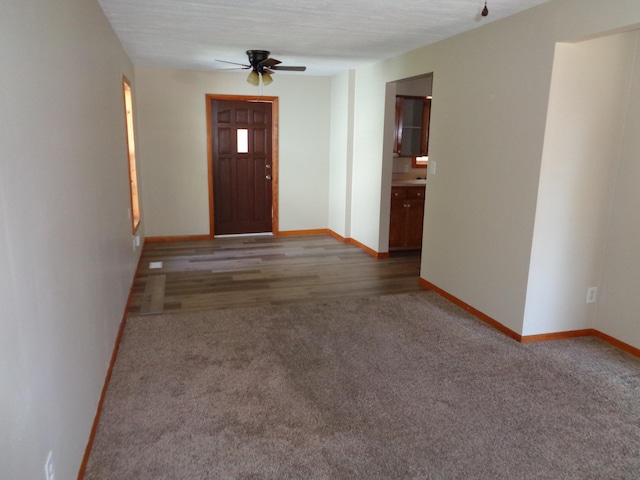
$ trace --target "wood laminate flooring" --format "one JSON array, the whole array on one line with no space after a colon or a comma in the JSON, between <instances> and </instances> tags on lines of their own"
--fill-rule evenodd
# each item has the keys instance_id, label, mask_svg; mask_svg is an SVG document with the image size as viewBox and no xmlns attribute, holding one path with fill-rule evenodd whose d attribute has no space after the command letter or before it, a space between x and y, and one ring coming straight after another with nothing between
<instances>
[{"instance_id":1,"label":"wood laminate flooring","mask_svg":"<svg viewBox=\"0 0 640 480\"><path fill-rule=\"evenodd\" d=\"M217 237L213 240L148 243L144 246L129 308L129 314L140 314L145 303L152 302L156 307L155 311L142 313L172 312L314 301L349 296L361 296L407 292L422 290L419 285L420 251L393 252L387 259L376 259L354 245L343 243L329 235L286 237L258 235L259 236ZM147 286L157 280L158 275L164 275L164 292ZM151 262L162 262L162 269L149 268ZM150 291L155 293L153 299L148 298Z\"/></svg>"}]
</instances>

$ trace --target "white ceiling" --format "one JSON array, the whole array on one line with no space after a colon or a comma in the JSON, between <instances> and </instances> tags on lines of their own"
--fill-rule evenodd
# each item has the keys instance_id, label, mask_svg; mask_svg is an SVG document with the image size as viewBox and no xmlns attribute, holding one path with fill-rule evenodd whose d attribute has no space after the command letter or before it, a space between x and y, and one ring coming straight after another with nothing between
<instances>
[{"instance_id":1,"label":"white ceiling","mask_svg":"<svg viewBox=\"0 0 640 480\"><path fill-rule=\"evenodd\" d=\"M530 8L550 0L487 0L489 16L481 17L484 0L185 0L98 0L134 65L144 67L201 70L217 70L232 67L214 60L219 59L241 63L247 63L245 51L249 49L268 50L285 65L306 65L308 75L331 75L368 63L395 56Z\"/></svg>"}]
</instances>

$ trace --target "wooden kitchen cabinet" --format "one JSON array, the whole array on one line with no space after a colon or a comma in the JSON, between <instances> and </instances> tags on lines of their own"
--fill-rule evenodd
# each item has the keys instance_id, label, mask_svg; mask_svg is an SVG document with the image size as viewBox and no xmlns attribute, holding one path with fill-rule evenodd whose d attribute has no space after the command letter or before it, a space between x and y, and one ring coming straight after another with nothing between
<instances>
[{"instance_id":1,"label":"wooden kitchen cabinet","mask_svg":"<svg viewBox=\"0 0 640 480\"><path fill-rule=\"evenodd\" d=\"M421 249L422 243L425 187L421 186L404 187L396 186L392 187L391 198L389 241L389 250L396 249Z\"/></svg>"},{"instance_id":2,"label":"wooden kitchen cabinet","mask_svg":"<svg viewBox=\"0 0 640 480\"><path fill-rule=\"evenodd\" d=\"M431 101L431 97L422 97L397 95L396 100L395 125L394 140L394 152L397 156L404 157L423 157L428 156Z\"/></svg>"}]
</instances>

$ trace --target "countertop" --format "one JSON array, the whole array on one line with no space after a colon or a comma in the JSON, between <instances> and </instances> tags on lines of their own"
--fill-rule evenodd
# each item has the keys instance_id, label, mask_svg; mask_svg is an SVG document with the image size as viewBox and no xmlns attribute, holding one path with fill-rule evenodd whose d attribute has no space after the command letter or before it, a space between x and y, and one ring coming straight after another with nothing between
<instances>
[{"instance_id":1,"label":"countertop","mask_svg":"<svg viewBox=\"0 0 640 480\"><path fill-rule=\"evenodd\" d=\"M411 186L411 187L415 186L417 187L422 186L426 186L426 179L404 179L400 180L393 180L392 183L392 187L404 187Z\"/></svg>"}]
</instances>

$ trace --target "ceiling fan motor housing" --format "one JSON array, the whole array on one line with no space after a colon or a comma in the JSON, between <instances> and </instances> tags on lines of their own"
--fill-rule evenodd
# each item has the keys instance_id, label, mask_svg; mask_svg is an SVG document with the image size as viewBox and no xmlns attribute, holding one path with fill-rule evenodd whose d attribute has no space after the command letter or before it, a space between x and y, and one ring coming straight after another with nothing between
<instances>
[{"instance_id":1,"label":"ceiling fan motor housing","mask_svg":"<svg viewBox=\"0 0 640 480\"><path fill-rule=\"evenodd\" d=\"M259 50L247 50L246 53L248 56L249 62L255 71L260 71L260 67L262 67L261 63L268 59L271 51Z\"/></svg>"}]
</instances>

